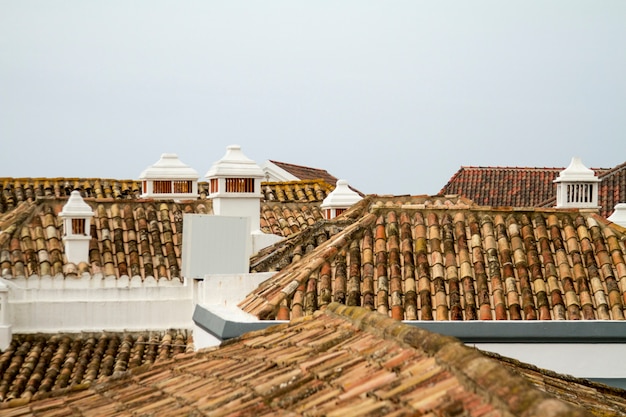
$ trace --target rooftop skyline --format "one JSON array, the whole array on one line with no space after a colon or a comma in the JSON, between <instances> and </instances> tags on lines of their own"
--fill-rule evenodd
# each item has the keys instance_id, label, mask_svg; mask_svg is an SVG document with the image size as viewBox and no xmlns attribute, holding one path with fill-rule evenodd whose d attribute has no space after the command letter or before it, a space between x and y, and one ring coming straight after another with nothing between
<instances>
[{"instance_id":1,"label":"rooftop skyline","mask_svg":"<svg viewBox=\"0 0 626 417\"><path fill-rule=\"evenodd\" d=\"M173 152L203 176L230 144L241 144L244 153L259 164L269 159L324 169L365 193L398 194L436 194L462 165L566 167L573 156L579 156L587 167L610 168L625 161L626 113L626 3L619 1L586 1L438 2L430 1L389 3L352 1L311 3L190 1L178 4L164 1L87 3L81 2L8 1L0 3L0 136L5 150L0 155L0 176L136 178L164 152Z\"/></svg>"}]
</instances>

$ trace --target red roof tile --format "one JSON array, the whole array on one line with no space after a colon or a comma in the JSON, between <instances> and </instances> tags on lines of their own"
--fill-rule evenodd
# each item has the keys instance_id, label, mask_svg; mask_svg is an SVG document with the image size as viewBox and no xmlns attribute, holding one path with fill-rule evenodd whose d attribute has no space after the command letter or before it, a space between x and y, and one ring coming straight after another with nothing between
<instances>
[{"instance_id":1,"label":"red roof tile","mask_svg":"<svg viewBox=\"0 0 626 417\"><path fill-rule=\"evenodd\" d=\"M270 162L283 169L296 177L301 180L310 180L321 179L330 184L334 186L337 182L337 178L330 174L325 170L287 163L278 161L270 160Z\"/></svg>"},{"instance_id":2,"label":"red roof tile","mask_svg":"<svg viewBox=\"0 0 626 417\"><path fill-rule=\"evenodd\" d=\"M615 395L607 405L600 403L609 396L593 395L593 389L579 381L570 381L571 390L549 395L515 372L454 339L409 326L364 309L331 304L325 312L317 312L313 319L306 318L244 335L212 350L185 355L84 386L71 387L50 393L47 398L29 402L22 398L0 405L5 415L101 415L301 415L354 416L457 415L480 416L589 416L582 406L592 411L600 410L608 416L617 416L626 409L624 400ZM578 401L576 392L583 389L591 394Z\"/></svg>"},{"instance_id":3,"label":"red roof tile","mask_svg":"<svg viewBox=\"0 0 626 417\"><path fill-rule=\"evenodd\" d=\"M556 186L553 182L564 168L501 167L479 167L465 166L460 168L440 191L440 195L457 194L465 196L480 205L499 207L548 207L556 205ZM593 168L600 181L599 195L600 213L603 217L608 217L613 211L615 204L626 201L626 162L611 169L607 168Z\"/></svg>"}]
</instances>

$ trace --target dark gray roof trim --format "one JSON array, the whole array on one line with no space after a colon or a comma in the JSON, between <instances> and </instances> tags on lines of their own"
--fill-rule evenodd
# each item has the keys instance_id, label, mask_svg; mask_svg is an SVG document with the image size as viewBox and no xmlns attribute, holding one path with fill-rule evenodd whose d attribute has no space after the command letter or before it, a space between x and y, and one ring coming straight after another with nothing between
<instances>
[{"instance_id":1,"label":"dark gray roof trim","mask_svg":"<svg viewBox=\"0 0 626 417\"><path fill-rule=\"evenodd\" d=\"M192 318L195 324L212 335L222 340L238 337L245 333L258 330L262 330L275 325L289 322L276 320L266 321L244 322L231 320L223 318L200 305L196 305Z\"/></svg>"},{"instance_id":2,"label":"dark gray roof trim","mask_svg":"<svg viewBox=\"0 0 626 417\"><path fill-rule=\"evenodd\" d=\"M626 343L626 321L610 321L600 320L598 321L471 321L449 322L404 321L406 324L449 336L455 337L467 343ZM242 322L221 317L202 306L196 305L193 316L194 323L209 333L223 340L237 337L247 332L264 329L271 326L288 322L276 320L266 320L255 322Z\"/></svg>"},{"instance_id":3,"label":"dark gray roof trim","mask_svg":"<svg viewBox=\"0 0 626 417\"><path fill-rule=\"evenodd\" d=\"M626 343L626 321L614 321L598 320L596 321L461 321L457 322L449 321L445 322L405 321L404 323L442 334L456 337L467 343L486 343L490 342L505 343Z\"/></svg>"}]
</instances>

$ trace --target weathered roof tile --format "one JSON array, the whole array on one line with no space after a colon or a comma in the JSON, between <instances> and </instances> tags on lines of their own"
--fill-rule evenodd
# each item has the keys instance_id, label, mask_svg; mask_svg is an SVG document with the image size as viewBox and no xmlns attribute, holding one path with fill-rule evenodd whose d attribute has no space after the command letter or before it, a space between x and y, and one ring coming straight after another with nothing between
<instances>
[{"instance_id":1,"label":"weathered roof tile","mask_svg":"<svg viewBox=\"0 0 626 417\"><path fill-rule=\"evenodd\" d=\"M556 205L556 186L553 182L564 168L503 167L481 167L463 166L456 172L445 186L440 190L441 195L459 194L465 196L480 205L499 207L550 207ZM600 180L599 187L598 203L601 207L600 214L604 217L610 216L616 204L626 200L626 161L611 169L605 168L597 168L593 169Z\"/></svg>"},{"instance_id":2,"label":"weathered roof tile","mask_svg":"<svg viewBox=\"0 0 626 417\"><path fill-rule=\"evenodd\" d=\"M225 343L219 348L163 360L68 390L51 391L38 400L22 399L0 404L4 415L62 415L66 411L80 416L105 414L110 415L162 414L169 415L301 415L318 414L342 416L357 415L457 415L486 416L509 415L559 415L578 416L589 415L578 405L616 417L626 409L626 404L620 394L595 385L495 357L491 359L452 338L438 335L413 327L359 307L349 307L333 303L323 312L264 330L249 333ZM130 340L118 339L119 351L129 352ZM521 369L524 378L509 368ZM584 392L581 398L573 397L574 392ZM556 397L546 394L549 389Z\"/></svg>"},{"instance_id":3,"label":"weathered roof tile","mask_svg":"<svg viewBox=\"0 0 626 417\"><path fill-rule=\"evenodd\" d=\"M626 237L620 229L589 211L581 210L544 209L510 210L450 203L425 202L421 197L389 197L369 196L351 210L348 217L337 221L322 222L298 235L296 240L268 249L252 261L254 271L283 269L239 304L246 311L263 318L274 318L280 309L281 317L295 317L313 312L332 301L367 307L400 320L561 320L624 319L625 287L619 283L626 282L623 243ZM314 247L303 254L294 248Z\"/></svg>"}]
</instances>

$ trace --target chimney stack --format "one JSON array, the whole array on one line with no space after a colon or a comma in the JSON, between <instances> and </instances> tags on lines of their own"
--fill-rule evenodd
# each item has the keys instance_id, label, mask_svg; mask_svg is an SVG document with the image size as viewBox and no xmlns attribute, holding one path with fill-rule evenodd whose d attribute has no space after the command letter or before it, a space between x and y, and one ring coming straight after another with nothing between
<instances>
[{"instance_id":1,"label":"chimney stack","mask_svg":"<svg viewBox=\"0 0 626 417\"><path fill-rule=\"evenodd\" d=\"M611 216L608 217L608 220L622 227L626 228L626 203L618 203L615 207L614 211Z\"/></svg>"},{"instance_id":2,"label":"chimney stack","mask_svg":"<svg viewBox=\"0 0 626 417\"><path fill-rule=\"evenodd\" d=\"M85 203L79 191L74 190L59 215L63 220L63 240L65 248L65 254L68 262L73 263L77 265L81 262L88 262L88 255L90 236L90 222L94 214L90 206Z\"/></svg>"},{"instance_id":3,"label":"chimney stack","mask_svg":"<svg viewBox=\"0 0 626 417\"><path fill-rule=\"evenodd\" d=\"M227 151L223 158L213 164L206 174L206 178L209 182L209 197L212 201L214 215L246 217L250 219L250 233L260 230L261 179L265 176L263 170L253 161L244 155L239 145L231 145L227 147Z\"/></svg>"},{"instance_id":4,"label":"chimney stack","mask_svg":"<svg viewBox=\"0 0 626 417\"><path fill-rule=\"evenodd\" d=\"M142 182L142 197L147 198L180 199L198 199L198 187L197 183L199 176L197 171L180 161L176 154L164 153L159 160L153 165L144 170L139 177Z\"/></svg>"},{"instance_id":5,"label":"chimney stack","mask_svg":"<svg viewBox=\"0 0 626 417\"><path fill-rule=\"evenodd\" d=\"M583 165L580 158L574 157L568 167L559 174L558 178L553 182L557 184L557 199L556 208L598 208L598 184L600 181L595 175L594 171L588 168Z\"/></svg>"},{"instance_id":6,"label":"chimney stack","mask_svg":"<svg viewBox=\"0 0 626 417\"><path fill-rule=\"evenodd\" d=\"M333 219L361 200L363 198L357 193L349 188L348 181L341 179L336 182L336 188L325 198L320 206L326 219Z\"/></svg>"}]
</instances>

